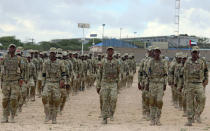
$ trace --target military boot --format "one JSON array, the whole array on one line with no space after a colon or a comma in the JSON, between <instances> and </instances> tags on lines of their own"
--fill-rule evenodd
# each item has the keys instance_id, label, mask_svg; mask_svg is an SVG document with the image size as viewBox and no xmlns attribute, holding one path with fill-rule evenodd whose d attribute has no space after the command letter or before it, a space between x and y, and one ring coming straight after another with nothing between
<instances>
[{"instance_id":1,"label":"military boot","mask_svg":"<svg viewBox=\"0 0 210 131\"><path fill-rule=\"evenodd\" d=\"M161 126L162 124L160 122L160 118L156 118L155 123L157 126Z\"/></svg>"},{"instance_id":2,"label":"military boot","mask_svg":"<svg viewBox=\"0 0 210 131\"><path fill-rule=\"evenodd\" d=\"M150 126L154 126L156 124L155 119L151 119Z\"/></svg>"},{"instance_id":3,"label":"military boot","mask_svg":"<svg viewBox=\"0 0 210 131\"><path fill-rule=\"evenodd\" d=\"M102 123L103 124L107 124L107 118L103 118Z\"/></svg>"},{"instance_id":4,"label":"military boot","mask_svg":"<svg viewBox=\"0 0 210 131\"><path fill-rule=\"evenodd\" d=\"M198 123L202 123L200 115L196 115L195 118Z\"/></svg>"},{"instance_id":5,"label":"military boot","mask_svg":"<svg viewBox=\"0 0 210 131\"><path fill-rule=\"evenodd\" d=\"M146 120L149 121L150 119L150 113L148 112L145 114L147 115Z\"/></svg>"},{"instance_id":6,"label":"military boot","mask_svg":"<svg viewBox=\"0 0 210 131\"><path fill-rule=\"evenodd\" d=\"M15 113L12 113L10 119L10 123L15 123L14 116L15 118Z\"/></svg>"},{"instance_id":7,"label":"military boot","mask_svg":"<svg viewBox=\"0 0 210 131\"><path fill-rule=\"evenodd\" d=\"M4 114L3 115L3 119L2 117L1 123L8 123L8 115Z\"/></svg>"},{"instance_id":8,"label":"military boot","mask_svg":"<svg viewBox=\"0 0 210 131\"><path fill-rule=\"evenodd\" d=\"M187 126L192 126L192 119L188 119L188 122L184 125Z\"/></svg>"},{"instance_id":9,"label":"military boot","mask_svg":"<svg viewBox=\"0 0 210 131\"><path fill-rule=\"evenodd\" d=\"M56 120L57 114L58 113L54 112L52 114L52 124L56 124L57 123Z\"/></svg>"}]
</instances>

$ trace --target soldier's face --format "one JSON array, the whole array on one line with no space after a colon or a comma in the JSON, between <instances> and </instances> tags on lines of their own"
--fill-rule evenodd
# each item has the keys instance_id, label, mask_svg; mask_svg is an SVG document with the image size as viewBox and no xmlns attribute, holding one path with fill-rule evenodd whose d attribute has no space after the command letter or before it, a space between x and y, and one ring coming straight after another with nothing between
<instances>
[{"instance_id":1,"label":"soldier's face","mask_svg":"<svg viewBox=\"0 0 210 131\"><path fill-rule=\"evenodd\" d=\"M182 60L183 59L179 57L177 60L178 63L181 63Z\"/></svg>"},{"instance_id":2,"label":"soldier's face","mask_svg":"<svg viewBox=\"0 0 210 131\"><path fill-rule=\"evenodd\" d=\"M108 56L112 56L114 54L114 50L112 49L108 49L107 52Z\"/></svg>"},{"instance_id":3,"label":"soldier's face","mask_svg":"<svg viewBox=\"0 0 210 131\"><path fill-rule=\"evenodd\" d=\"M198 59L199 57L199 52L197 51L193 51L191 54L193 59Z\"/></svg>"},{"instance_id":4,"label":"soldier's face","mask_svg":"<svg viewBox=\"0 0 210 131\"><path fill-rule=\"evenodd\" d=\"M50 52L50 58L51 60L56 59L56 53L54 52Z\"/></svg>"},{"instance_id":5,"label":"soldier's face","mask_svg":"<svg viewBox=\"0 0 210 131\"><path fill-rule=\"evenodd\" d=\"M161 53L161 51L159 50L155 50L154 52L154 56L155 58L159 58Z\"/></svg>"},{"instance_id":6,"label":"soldier's face","mask_svg":"<svg viewBox=\"0 0 210 131\"><path fill-rule=\"evenodd\" d=\"M12 46L9 48L9 53L15 53L16 49L16 47Z\"/></svg>"}]
</instances>

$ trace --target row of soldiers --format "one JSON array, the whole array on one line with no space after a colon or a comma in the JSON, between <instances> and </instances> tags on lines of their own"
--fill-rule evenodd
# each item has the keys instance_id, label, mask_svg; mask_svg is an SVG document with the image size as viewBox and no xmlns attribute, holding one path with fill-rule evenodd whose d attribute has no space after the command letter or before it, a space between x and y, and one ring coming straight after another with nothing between
<instances>
[{"instance_id":1,"label":"row of soldiers","mask_svg":"<svg viewBox=\"0 0 210 131\"><path fill-rule=\"evenodd\" d=\"M194 46L191 51L191 57L188 57L186 53L180 52L176 53L176 56L171 63L169 67L169 85L171 86L172 94L172 100L174 107L184 112L183 117L187 117L188 121L185 125L188 126L192 126L192 123L196 122L195 121L195 120L199 123L201 123L201 115L203 111L204 110L206 97L205 96L205 88L208 83L208 67L206 61L204 57L200 57L199 51L199 47L195 46Z\"/></svg>"},{"instance_id":2,"label":"row of soldiers","mask_svg":"<svg viewBox=\"0 0 210 131\"><path fill-rule=\"evenodd\" d=\"M3 94L3 98L2 102L3 106L3 116L2 123L8 123L8 117L11 116L10 122L12 123L15 122L14 118L17 113L17 111L21 112L23 104L30 100L35 102L35 93L39 98L42 97L42 102L44 106L45 118L45 122L51 120L54 125L56 122L57 113L60 112L61 113L64 107L66 101L71 92L74 96L79 91L83 91L87 88L93 87L96 79L99 84L101 80L100 69L102 69L103 61L106 60L107 56L99 54L97 58L93 58L91 54L89 55L80 55L76 52L73 53L64 51L52 47L48 52L45 51L40 53L36 50L28 50L24 56L24 51L22 47L17 47L12 43L8 48L8 53L6 54L1 62L1 86ZM122 58L118 52L114 56L120 66L119 80L117 83L117 90L118 90L127 84L128 87L132 85L133 79L133 75L136 69L136 63L133 56L125 54ZM102 105L106 102L101 102L101 112L103 112ZM97 90L100 86L97 86Z\"/></svg>"},{"instance_id":3,"label":"row of soldiers","mask_svg":"<svg viewBox=\"0 0 210 131\"><path fill-rule=\"evenodd\" d=\"M142 92L142 96L143 114L144 118L151 121L151 125L161 125L160 120L163 103L162 98L166 89L167 83L172 87L172 100L175 107L181 110L183 109L184 113L183 116L187 116L188 122L184 125L188 126L192 126L195 118L200 124L201 120L200 116L203 111L205 104L205 87L208 83L208 68L206 62L204 58L200 57L199 51L199 47L194 46L191 51L191 57L188 57L185 53L178 52L171 63L162 56L160 56L161 52L159 48L150 46L147 53L146 57L141 61L140 66L138 78L138 87Z\"/></svg>"}]
</instances>

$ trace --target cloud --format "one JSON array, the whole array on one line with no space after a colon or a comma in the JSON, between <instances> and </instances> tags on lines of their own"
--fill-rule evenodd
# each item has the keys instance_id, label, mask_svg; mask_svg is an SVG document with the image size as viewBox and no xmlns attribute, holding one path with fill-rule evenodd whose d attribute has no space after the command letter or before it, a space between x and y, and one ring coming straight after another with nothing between
<instances>
[{"instance_id":1,"label":"cloud","mask_svg":"<svg viewBox=\"0 0 210 131\"><path fill-rule=\"evenodd\" d=\"M90 23L91 27L85 31L87 37L93 32L98 34L98 36L102 37L102 24L106 24L105 29L105 35L109 37L115 37L119 38L120 28L123 28L122 33L122 37L132 37L134 36L133 32L138 32L137 36L164 35L173 35L176 28L174 24L175 18L174 0L92 0L90 1L84 0L15 0L17 1L10 0L0 0L0 35L14 35L23 40L26 38L34 38L38 41L55 39L60 38L68 38L75 37L77 38L82 36L81 30L77 28L77 23L81 22ZM202 0L202 2L195 0L181 0L181 9L180 32L183 33L188 33L194 35L205 36L209 36L210 9L208 5L210 4L210 0Z\"/></svg>"}]
</instances>

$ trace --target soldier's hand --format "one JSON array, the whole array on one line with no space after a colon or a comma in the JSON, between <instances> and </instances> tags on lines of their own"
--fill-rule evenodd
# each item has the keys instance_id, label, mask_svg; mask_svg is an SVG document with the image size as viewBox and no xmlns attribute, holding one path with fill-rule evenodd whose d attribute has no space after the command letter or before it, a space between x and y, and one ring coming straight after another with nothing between
<instances>
[{"instance_id":1,"label":"soldier's hand","mask_svg":"<svg viewBox=\"0 0 210 131\"><path fill-rule=\"evenodd\" d=\"M165 91L166 90L166 86L165 84L163 90Z\"/></svg>"},{"instance_id":2,"label":"soldier's hand","mask_svg":"<svg viewBox=\"0 0 210 131\"><path fill-rule=\"evenodd\" d=\"M208 86L208 80L204 80L203 85L205 88L207 84Z\"/></svg>"},{"instance_id":3,"label":"soldier's hand","mask_svg":"<svg viewBox=\"0 0 210 131\"><path fill-rule=\"evenodd\" d=\"M149 91L149 84L147 84L145 89L148 91Z\"/></svg>"},{"instance_id":4,"label":"soldier's hand","mask_svg":"<svg viewBox=\"0 0 210 131\"><path fill-rule=\"evenodd\" d=\"M138 89L141 90L142 90L142 85L141 87L140 83L138 83Z\"/></svg>"},{"instance_id":5,"label":"soldier's hand","mask_svg":"<svg viewBox=\"0 0 210 131\"><path fill-rule=\"evenodd\" d=\"M65 80L61 80L59 84L60 84L60 88L63 88L65 86L64 81Z\"/></svg>"},{"instance_id":6,"label":"soldier's hand","mask_svg":"<svg viewBox=\"0 0 210 131\"><path fill-rule=\"evenodd\" d=\"M23 84L23 80L21 80L23 79L19 80L19 86L21 87Z\"/></svg>"},{"instance_id":7,"label":"soldier's hand","mask_svg":"<svg viewBox=\"0 0 210 131\"><path fill-rule=\"evenodd\" d=\"M100 88L98 88L96 89L98 94L100 93Z\"/></svg>"}]
</instances>

